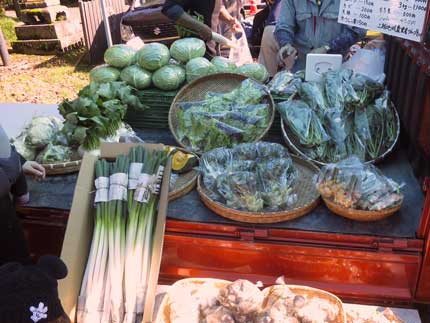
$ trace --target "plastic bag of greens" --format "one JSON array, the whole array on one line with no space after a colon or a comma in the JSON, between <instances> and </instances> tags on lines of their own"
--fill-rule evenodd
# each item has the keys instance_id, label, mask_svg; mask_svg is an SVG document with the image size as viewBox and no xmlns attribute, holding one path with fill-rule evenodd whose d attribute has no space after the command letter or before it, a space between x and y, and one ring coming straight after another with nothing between
<instances>
[{"instance_id":1,"label":"plastic bag of greens","mask_svg":"<svg viewBox=\"0 0 430 323\"><path fill-rule=\"evenodd\" d=\"M330 139L321 122L313 110L304 102L300 100L292 100L290 101L282 102L277 105L277 108L283 119L292 131L297 137L301 144L307 147L312 147L320 144Z\"/></svg>"},{"instance_id":2,"label":"plastic bag of greens","mask_svg":"<svg viewBox=\"0 0 430 323\"><path fill-rule=\"evenodd\" d=\"M366 164L360 161L356 156L352 156L335 164L330 164L323 167L317 177L316 182L317 188L323 197L329 199L343 207L357 209L375 211L395 207L401 204L403 200L403 194L400 192L401 186L382 174L375 166Z\"/></svg>"},{"instance_id":3,"label":"plastic bag of greens","mask_svg":"<svg viewBox=\"0 0 430 323\"><path fill-rule=\"evenodd\" d=\"M240 86L229 93L225 94L224 97L225 99L238 105L249 105L258 104L269 94L269 90L266 86L259 83L251 79L247 79L242 82Z\"/></svg>"},{"instance_id":4,"label":"plastic bag of greens","mask_svg":"<svg viewBox=\"0 0 430 323\"><path fill-rule=\"evenodd\" d=\"M233 156L231 150L226 148L217 148L205 153L201 157L199 166L199 170L203 176L203 181L206 188L212 191L216 192L216 179L223 174L233 169L232 165L233 163Z\"/></svg>"},{"instance_id":5,"label":"plastic bag of greens","mask_svg":"<svg viewBox=\"0 0 430 323\"><path fill-rule=\"evenodd\" d=\"M294 74L286 70L285 70L278 72L269 83L268 85L269 89L272 94L283 95L285 95L286 90L294 79Z\"/></svg>"},{"instance_id":6,"label":"plastic bag of greens","mask_svg":"<svg viewBox=\"0 0 430 323\"><path fill-rule=\"evenodd\" d=\"M23 137L16 138L12 143L15 147L17 152L23 157L27 160L31 161L36 159L35 158L37 153L37 149L33 148L33 147L26 144L25 141L25 136L21 136Z\"/></svg>"},{"instance_id":7,"label":"plastic bag of greens","mask_svg":"<svg viewBox=\"0 0 430 323\"><path fill-rule=\"evenodd\" d=\"M254 173L248 172L233 172L235 173L223 174L217 178L217 190L224 199L227 206L235 209L253 212L258 212L262 210L264 206L264 202L260 192L257 189L257 177Z\"/></svg>"},{"instance_id":8,"label":"plastic bag of greens","mask_svg":"<svg viewBox=\"0 0 430 323\"><path fill-rule=\"evenodd\" d=\"M41 149L47 145L52 142L56 135L61 129L62 123L54 117L34 117L31 122L27 130L26 135L25 141L26 145L34 148Z\"/></svg>"},{"instance_id":9,"label":"plastic bag of greens","mask_svg":"<svg viewBox=\"0 0 430 323\"><path fill-rule=\"evenodd\" d=\"M283 158L285 159L274 159L267 162L263 162L258 165L258 180L260 189L265 205L268 205L270 210L279 210L294 206L297 201L297 196L294 192L293 186L297 177L297 172L292 163L291 159Z\"/></svg>"},{"instance_id":10,"label":"plastic bag of greens","mask_svg":"<svg viewBox=\"0 0 430 323\"><path fill-rule=\"evenodd\" d=\"M327 100L327 107L333 108L342 109L344 105L343 86L343 78L342 74L338 71L329 71L323 75L323 81L325 88L325 92Z\"/></svg>"},{"instance_id":11,"label":"plastic bag of greens","mask_svg":"<svg viewBox=\"0 0 430 323\"><path fill-rule=\"evenodd\" d=\"M302 100L306 102L313 110L317 111L321 110L324 111L330 107L326 101L324 97L324 93L323 89L319 83L307 82L302 82L298 88L299 94Z\"/></svg>"}]
</instances>

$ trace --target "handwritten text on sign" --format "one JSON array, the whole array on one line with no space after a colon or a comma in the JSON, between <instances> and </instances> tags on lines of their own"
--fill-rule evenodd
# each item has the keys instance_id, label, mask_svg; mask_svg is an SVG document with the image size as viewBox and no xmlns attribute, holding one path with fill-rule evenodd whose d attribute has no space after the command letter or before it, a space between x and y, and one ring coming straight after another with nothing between
<instances>
[{"instance_id":1,"label":"handwritten text on sign","mask_svg":"<svg viewBox=\"0 0 430 323\"><path fill-rule=\"evenodd\" d=\"M424 25L428 0L341 0L340 4L338 21L341 23L367 29L375 30L384 33L415 41L421 41Z\"/></svg>"}]
</instances>

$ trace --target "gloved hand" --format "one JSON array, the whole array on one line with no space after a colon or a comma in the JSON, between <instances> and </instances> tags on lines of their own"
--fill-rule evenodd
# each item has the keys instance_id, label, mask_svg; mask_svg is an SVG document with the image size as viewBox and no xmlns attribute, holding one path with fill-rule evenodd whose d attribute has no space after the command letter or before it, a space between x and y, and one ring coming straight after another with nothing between
<instances>
[{"instance_id":1,"label":"gloved hand","mask_svg":"<svg viewBox=\"0 0 430 323\"><path fill-rule=\"evenodd\" d=\"M294 65L297 58L297 51L292 45L288 44L280 48L280 49L278 53L278 59L282 66L283 64L287 70L291 69Z\"/></svg>"},{"instance_id":2,"label":"gloved hand","mask_svg":"<svg viewBox=\"0 0 430 323\"><path fill-rule=\"evenodd\" d=\"M188 14L187 13L183 13L176 21L176 23L185 27L199 34L199 35L203 40L207 41L212 40L212 31L210 27L196 20Z\"/></svg>"},{"instance_id":3,"label":"gloved hand","mask_svg":"<svg viewBox=\"0 0 430 323\"><path fill-rule=\"evenodd\" d=\"M327 49L323 46L323 47L316 48L311 51L310 53L313 54L325 54L327 53Z\"/></svg>"}]
</instances>

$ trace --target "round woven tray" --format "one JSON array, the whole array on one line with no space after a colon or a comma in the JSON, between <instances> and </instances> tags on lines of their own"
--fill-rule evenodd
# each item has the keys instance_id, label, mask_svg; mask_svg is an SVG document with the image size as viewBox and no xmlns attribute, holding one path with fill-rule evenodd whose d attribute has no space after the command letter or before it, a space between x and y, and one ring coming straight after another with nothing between
<instances>
[{"instance_id":1,"label":"round woven tray","mask_svg":"<svg viewBox=\"0 0 430 323\"><path fill-rule=\"evenodd\" d=\"M190 149L185 143L179 140L177 133L178 120L177 119L177 112L179 108L177 103L184 102L190 102L203 100L205 96L208 92L227 93L238 87L246 77L242 75L229 73L222 73L218 74L210 75L198 79L183 87L178 93L173 101L169 111L168 121L170 130L178 144L183 148ZM270 110L268 126L255 141L261 140L268 132L272 125L275 115L275 104L269 92L267 97ZM202 152L194 152L198 154Z\"/></svg>"},{"instance_id":2,"label":"round woven tray","mask_svg":"<svg viewBox=\"0 0 430 323\"><path fill-rule=\"evenodd\" d=\"M262 292L264 296L263 305L267 304L267 299L273 291L287 288L297 295L301 295L309 299L316 297L328 301L336 306L339 310L337 317L333 323L346 323L346 316L342 301L336 296L323 290L313 288L299 285L275 285L270 287L265 288ZM170 287L176 290L189 289L192 293L196 293L204 286L210 285L214 288L219 290L225 287L231 283L231 281L207 278L187 278L176 282ZM155 323L172 323L171 315L174 314L171 305L175 300L175 295L169 293L169 290L164 296L156 313ZM192 321L189 323L198 323Z\"/></svg>"},{"instance_id":3,"label":"round woven tray","mask_svg":"<svg viewBox=\"0 0 430 323\"><path fill-rule=\"evenodd\" d=\"M376 221L384 219L394 214L401 209L401 205L392 208L386 209L379 211L371 211L351 209L340 206L329 199L323 198L323 200L328 209L335 214L339 215L346 218L357 221L366 222Z\"/></svg>"},{"instance_id":4,"label":"round woven tray","mask_svg":"<svg viewBox=\"0 0 430 323\"><path fill-rule=\"evenodd\" d=\"M301 145L295 136L281 117L281 126L283 137L286 143L290 150L301 157L314 163L320 166L323 166L329 164L310 158L300 149ZM386 158L393 150L399 138L400 134L400 119L397 111L393 106L392 108L395 115L397 127L396 137L392 144L382 155L375 159L367 161L366 163L370 163L375 164L380 162Z\"/></svg>"},{"instance_id":5,"label":"round woven tray","mask_svg":"<svg viewBox=\"0 0 430 323\"><path fill-rule=\"evenodd\" d=\"M54 175L61 175L73 173L78 172L80 168L82 160L77 160L75 161L67 162L63 163L47 164L43 164L41 165L45 168L46 174L47 176Z\"/></svg>"},{"instance_id":6,"label":"round woven tray","mask_svg":"<svg viewBox=\"0 0 430 323\"><path fill-rule=\"evenodd\" d=\"M172 201L181 197L187 194L194 189L197 183L197 179L199 175L199 172L195 170L192 170L188 172L183 174L179 174L179 176L173 187L169 192L168 199L169 197L169 201Z\"/></svg>"},{"instance_id":7,"label":"round woven tray","mask_svg":"<svg viewBox=\"0 0 430 323\"><path fill-rule=\"evenodd\" d=\"M319 171L317 167L311 163L296 156L292 156L293 162L299 173L295 184L293 188L298 197L297 203L289 209L277 212L250 212L233 209L219 202L212 200L209 196L209 191L205 188L200 175L198 179L197 189L202 201L210 210L219 215L239 222L256 223L276 223L291 220L305 215L312 211L319 203L319 193L316 189L312 179Z\"/></svg>"}]
</instances>

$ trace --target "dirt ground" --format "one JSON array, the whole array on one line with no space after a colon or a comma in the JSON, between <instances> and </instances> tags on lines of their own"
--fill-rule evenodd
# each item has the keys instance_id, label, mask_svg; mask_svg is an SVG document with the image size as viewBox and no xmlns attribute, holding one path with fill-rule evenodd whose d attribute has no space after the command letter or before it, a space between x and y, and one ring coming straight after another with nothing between
<instances>
[{"instance_id":1,"label":"dirt ground","mask_svg":"<svg viewBox=\"0 0 430 323\"><path fill-rule=\"evenodd\" d=\"M91 67L83 65L81 61L85 51L81 50L72 52L59 56L43 56L12 54L11 57L12 64L8 67L0 66L0 102L5 103L9 102L32 103L59 103L65 98L75 98L79 90L89 83L88 72Z\"/></svg>"}]
</instances>

